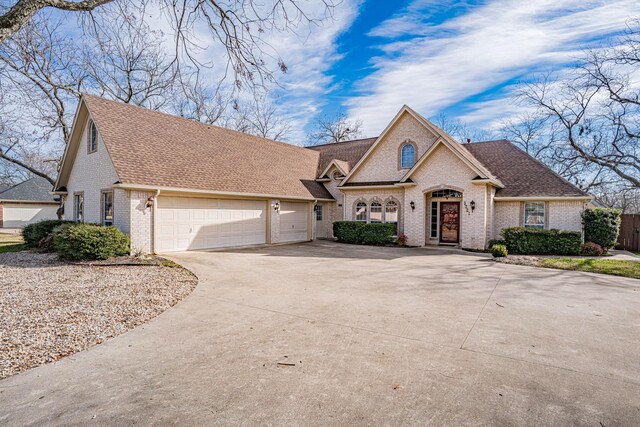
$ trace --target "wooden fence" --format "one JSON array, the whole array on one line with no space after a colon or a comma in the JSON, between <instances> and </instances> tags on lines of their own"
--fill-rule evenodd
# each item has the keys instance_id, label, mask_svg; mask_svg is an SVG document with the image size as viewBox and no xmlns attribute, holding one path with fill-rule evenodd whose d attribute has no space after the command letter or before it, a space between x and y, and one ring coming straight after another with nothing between
<instances>
[{"instance_id":1,"label":"wooden fence","mask_svg":"<svg viewBox=\"0 0 640 427\"><path fill-rule=\"evenodd\" d=\"M624 214L620 216L622 220L619 235L617 248L636 252L640 252L640 214Z\"/></svg>"}]
</instances>

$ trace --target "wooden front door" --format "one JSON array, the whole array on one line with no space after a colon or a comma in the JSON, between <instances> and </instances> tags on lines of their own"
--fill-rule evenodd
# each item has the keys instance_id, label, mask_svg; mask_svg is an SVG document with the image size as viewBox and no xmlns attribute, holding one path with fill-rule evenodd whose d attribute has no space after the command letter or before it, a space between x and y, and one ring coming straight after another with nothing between
<instances>
[{"instance_id":1,"label":"wooden front door","mask_svg":"<svg viewBox=\"0 0 640 427\"><path fill-rule=\"evenodd\" d=\"M440 202L440 243L459 243L460 214L460 202Z\"/></svg>"}]
</instances>

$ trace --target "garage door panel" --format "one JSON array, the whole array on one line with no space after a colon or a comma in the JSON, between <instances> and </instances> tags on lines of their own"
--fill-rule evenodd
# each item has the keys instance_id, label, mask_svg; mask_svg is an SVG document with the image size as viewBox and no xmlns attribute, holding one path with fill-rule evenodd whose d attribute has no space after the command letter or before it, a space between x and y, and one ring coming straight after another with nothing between
<instances>
[{"instance_id":1,"label":"garage door panel","mask_svg":"<svg viewBox=\"0 0 640 427\"><path fill-rule=\"evenodd\" d=\"M164 252L227 247L266 243L266 202L262 201L167 197L165 201L161 195L158 202L159 216L159 241L160 250Z\"/></svg>"},{"instance_id":2,"label":"garage door panel","mask_svg":"<svg viewBox=\"0 0 640 427\"><path fill-rule=\"evenodd\" d=\"M282 202L280 210L280 242L291 242L308 240L308 219L310 204L301 202Z\"/></svg>"}]
</instances>

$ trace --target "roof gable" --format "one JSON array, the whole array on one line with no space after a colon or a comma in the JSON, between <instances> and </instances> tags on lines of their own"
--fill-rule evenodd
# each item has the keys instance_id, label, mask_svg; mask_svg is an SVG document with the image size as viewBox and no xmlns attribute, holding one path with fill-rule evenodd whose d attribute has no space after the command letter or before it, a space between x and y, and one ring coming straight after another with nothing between
<instances>
[{"instance_id":1,"label":"roof gable","mask_svg":"<svg viewBox=\"0 0 640 427\"><path fill-rule=\"evenodd\" d=\"M484 178L496 179L488 170L469 153L460 147L460 144L445 132L427 120L405 104L376 140L362 157L351 170L347 176L342 182L341 186L346 184L362 166L372 154L394 127L405 115L409 115L428 131L436 137L436 141L444 142L453 151L475 170ZM432 144L421 157L413 168L408 172L411 172L425 156L432 151L434 144ZM404 182L410 175L410 173L403 177Z\"/></svg>"},{"instance_id":2,"label":"roof gable","mask_svg":"<svg viewBox=\"0 0 640 427\"><path fill-rule=\"evenodd\" d=\"M367 138L363 139L353 140L305 147L320 153L317 171L318 178L321 178L327 170L328 165L335 160L345 162L348 167L344 172L348 173L358 161L371 146L375 142L377 138Z\"/></svg>"}]
</instances>

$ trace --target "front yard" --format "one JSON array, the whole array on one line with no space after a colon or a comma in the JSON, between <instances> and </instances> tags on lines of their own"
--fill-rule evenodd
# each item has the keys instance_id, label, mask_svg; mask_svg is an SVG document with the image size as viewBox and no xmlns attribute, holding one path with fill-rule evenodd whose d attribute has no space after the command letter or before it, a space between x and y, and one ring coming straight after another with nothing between
<instances>
[{"instance_id":1,"label":"front yard","mask_svg":"<svg viewBox=\"0 0 640 427\"><path fill-rule=\"evenodd\" d=\"M640 279L640 261L618 260L613 259L579 258L542 258L540 261L542 267L551 268L557 268L567 270L572 270L597 273L613 275Z\"/></svg>"},{"instance_id":2,"label":"front yard","mask_svg":"<svg viewBox=\"0 0 640 427\"><path fill-rule=\"evenodd\" d=\"M12 252L16 252L20 251L24 249L24 242L20 234L6 233L0 233L0 253Z\"/></svg>"},{"instance_id":3,"label":"front yard","mask_svg":"<svg viewBox=\"0 0 640 427\"><path fill-rule=\"evenodd\" d=\"M29 251L15 252L22 246L17 236L0 234L4 251L0 256L0 379L85 349L122 333L153 318L178 302L193 290L197 282L197 278L185 269L161 265L132 265L120 266L79 263L73 264L60 261L56 254L43 254Z\"/></svg>"}]
</instances>

